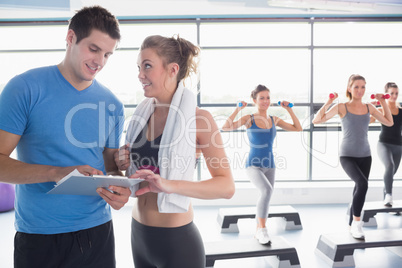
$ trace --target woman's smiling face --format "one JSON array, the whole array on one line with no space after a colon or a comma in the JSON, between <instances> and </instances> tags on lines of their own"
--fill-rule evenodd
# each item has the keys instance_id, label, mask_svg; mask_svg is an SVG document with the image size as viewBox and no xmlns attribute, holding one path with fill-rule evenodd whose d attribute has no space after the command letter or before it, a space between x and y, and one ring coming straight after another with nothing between
<instances>
[{"instance_id":1,"label":"woman's smiling face","mask_svg":"<svg viewBox=\"0 0 402 268\"><path fill-rule=\"evenodd\" d=\"M254 100L254 102L259 109L268 109L271 103L270 97L270 93L268 90L264 90L260 92L259 92Z\"/></svg>"},{"instance_id":2,"label":"woman's smiling face","mask_svg":"<svg viewBox=\"0 0 402 268\"><path fill-rule=\"evenodd\" d=\"M162 93L165 88L165 83L167 76L167 71L164 64L163 59L156 54L155 50L151 48L148 48L141 51L138 57L137 63L139 71L138 78L141 83L146 97L155 97Z\"/></svg>"},{"instance_id":3,"label":"woman's smiling face","mask_svg":"<svg viewBox=\"0 0 402 268\"><path fill-rule=\"evenodd\" d=\"M390 87L387 91L388 94L390 94L390 97L389 101L392 102L396 102L399 94L399 89L396 87Z\"/></svg>"},{"instance_id":4,"label":"woman's smiling face","mask_svg":"<svg viewBox=\"0 0 402 268\"><path fill-rule=\"evenodd\" d=\"M360 99L363 97L366 89L366 82L363 80L359 79L354 81L348 90L351 94L353 98Z\"/></svg>"}]
</instances>

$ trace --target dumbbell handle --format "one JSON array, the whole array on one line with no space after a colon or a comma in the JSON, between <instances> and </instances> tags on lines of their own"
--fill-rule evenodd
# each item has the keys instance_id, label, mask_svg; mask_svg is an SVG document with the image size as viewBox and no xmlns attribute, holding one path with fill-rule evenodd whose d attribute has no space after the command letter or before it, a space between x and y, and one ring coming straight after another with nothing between
<instances>
[{"instance_id":1,"label":"dumbbell handle","mask_svg":"<svg viewBox=\"0 0 402 268\"><path fill-rule=\"evenodd\" d=\"M289 103L287 106L290 108L291 108L295 105L293 103ZM281 101L278 101L278 105L281 105Z\"/></svg>"},{"instance_id":2,"label":"dumbbell handle","mask_svg":"<svg viewBox=\"0 0 402 268\"><path fill-rule=\"evenodd\" d=\"M388 94L383 94L382 98L385 99L389 99L390 97L390 95ZM375 99L375 94L372 94L371 97L371 99Z\"/></svg>"}]
</instances>

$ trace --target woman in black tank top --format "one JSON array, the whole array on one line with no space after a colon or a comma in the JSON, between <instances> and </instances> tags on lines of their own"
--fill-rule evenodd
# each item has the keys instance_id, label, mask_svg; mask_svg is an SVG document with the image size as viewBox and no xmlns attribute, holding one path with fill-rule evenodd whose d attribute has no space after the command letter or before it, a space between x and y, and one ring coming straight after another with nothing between
<instances>
[{"instance_id":1,"label":"woman in black tank top","mask_svg":"<svg viewBox=\"0 0 402 268\"><path fill-rule=\"evenodd\" d=\"M401 134L402 120L402 109L397 101L399 91L398 87L395 83L389 82L385 86L385 93L389 93L390 97L387 101L389 107L391 111L394 122L394 125L390 127L381 124L381 130L377 147L378 154L385 167L383 179L384 183L384 206L392 207L393 203L392 192L394 176L398 169L401 160L402 148L402 138ZM375 121L373 118L371 122Z\"/></svg>"}]
</instances>

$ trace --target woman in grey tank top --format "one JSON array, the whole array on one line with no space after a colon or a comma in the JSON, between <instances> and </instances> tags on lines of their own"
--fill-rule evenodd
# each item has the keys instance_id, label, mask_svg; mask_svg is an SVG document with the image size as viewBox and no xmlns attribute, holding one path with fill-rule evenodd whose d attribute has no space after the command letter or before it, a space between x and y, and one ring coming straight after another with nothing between
<instances>
[{"instance_id":1,"label":"woman in grey tank top","mask_svg":"<svg viewBox=\"0 0 402 268\"><path fill-rule=\"evenodd\" d=\"M312 122L316 124L324 123L336 115L339 115L341 119L343 138L340 150L340 161L342 166L346 173L355 183L350 211L350 217L349 222L351 235L357 239L364 239L364 234L362 229L361 214L368 188L368 181L371 165L371 154L367 136L368 132L368 126L370 122L370 115L386 126L393 126L393 121L392 116L389 108L382 94L376 94L375 96L382 106L382 112L376 109L374 105L363 103L362 99L364 95L366 82L364 77L357 75L351 75L348 81L346 95L349 101L342 103L338 103L330 107L339 94L333 94L333 98L329 98L315 116Z\"/></svg>"}]
</instances>

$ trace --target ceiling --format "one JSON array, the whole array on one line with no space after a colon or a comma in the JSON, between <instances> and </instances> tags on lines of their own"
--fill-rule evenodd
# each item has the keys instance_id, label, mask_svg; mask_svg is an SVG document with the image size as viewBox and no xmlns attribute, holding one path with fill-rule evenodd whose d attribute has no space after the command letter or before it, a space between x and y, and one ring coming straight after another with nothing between
<instances>
[{"instance_id":1,"label":"ceiling","mask_svg":"<svg viewBox=\"0 0 402 268\"><path fill-rule=\"evenodd\" d=\"M0 0L0 21L29 20L64 20L70 18L74 12L84 6L100 5L108 9L119 18L145 19L160 18L205 18L256 17L295 17L318 16L365 16L388 17L402 17L402 0L376 0L372 1L366 0L174 0L170 1L162 0L51 0Z\"/></svg>"}]
</instances>

